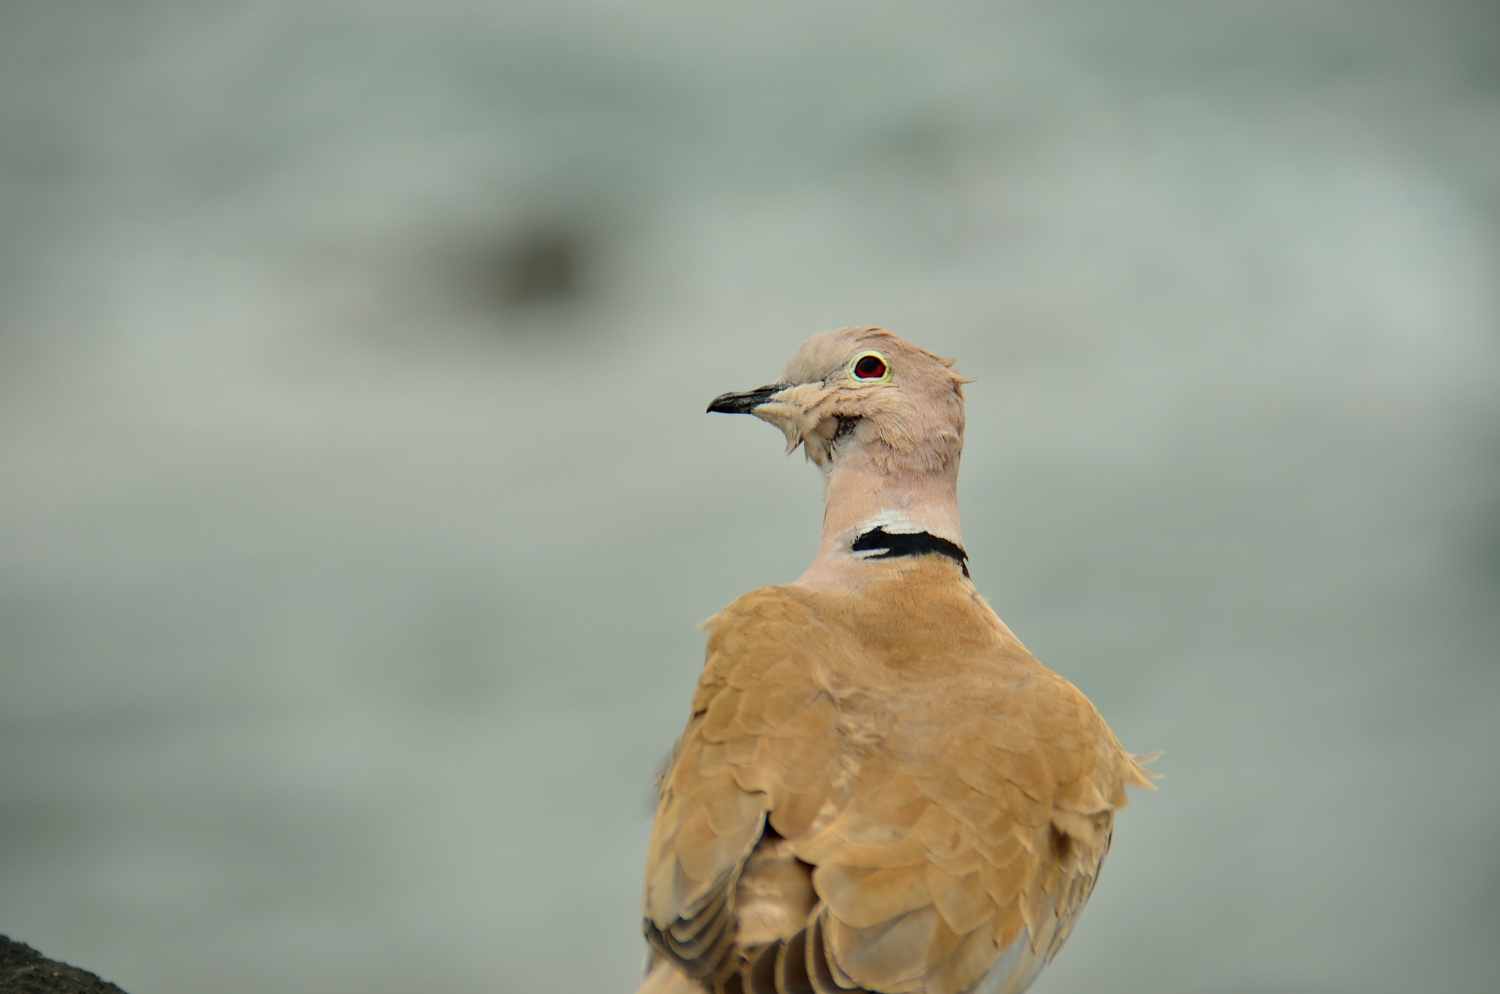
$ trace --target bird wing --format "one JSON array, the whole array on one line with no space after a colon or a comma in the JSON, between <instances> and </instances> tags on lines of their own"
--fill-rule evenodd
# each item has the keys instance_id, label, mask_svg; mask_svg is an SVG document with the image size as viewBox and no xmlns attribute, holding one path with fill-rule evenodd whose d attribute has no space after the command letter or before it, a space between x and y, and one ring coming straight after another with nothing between
<instances>
[{"instance_id":1,"label":"bird wing","mask_svg":"<svg viewBox=\"0 0 1500 994\"><path fill-rule=\"evenodd\" d=\"M852 990L954 994L983 981L984 994L1022 992L1065 940L1108 852L1114 810L1125 805L1124 784L1148 782L1082 694L1033 660L972 593L929 602L931 631L907 630L888 645L855 635L810 592L783 587L751 591L711 622L707 659L688 724L665 775L648 860L645 901L648 938L687 974L727 990L736 976L745 990L837 994ZM891 665L911 645L939 645L949 658L916 671ZM799 887L789 866L811 870L811 888ZM963 633L965 609L984 631Z\"/></svg>"},{"instance_id":2,"label":"bird wing","mask_svg":"<svg viewBox=\"0 0 1500 994\"><path fill-rule=\"evenodd\" d=\"M651 944L696 978L714 978L735 966L731 958L736 942L734 895L750 855L763 836L768 813L773 813L774 831L786 838L804 834L833 795L842 743L838 709L829 693L818 685L812 659L838 648L824 628L805 625L807 611L796 603L750 592L712 621L706 663L692 702L692 714L660 783L661 791L648 854L645 899L646 927Z\"/></svg>"}]
</instances>

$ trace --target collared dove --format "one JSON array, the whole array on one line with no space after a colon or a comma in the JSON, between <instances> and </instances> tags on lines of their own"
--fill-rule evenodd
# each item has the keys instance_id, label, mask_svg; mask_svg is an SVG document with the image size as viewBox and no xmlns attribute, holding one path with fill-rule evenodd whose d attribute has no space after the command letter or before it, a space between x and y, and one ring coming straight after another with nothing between
<instances>
[{"instance_id":1,"label":"collared dove","mask_svg":"<svg viewBox=\"0 0 1500 994\"><path fill-rule=\"evenodd\" d=\"M1033 658L970 584L957 511L956 486L964 424L962 377L944 360L881 328L861 327L816 334L792 357L777 384L715 398L708 411L751 414L780 428L826 475L826 507L821 542L813 563L795 583L751 590L709 621L706 660L688 722L663 774L646 867L644 925L651 952L639 994L917 994L1014 994L1026 990L1063 944L1097 879L1128 784L1150 786L1145 756L1128 755L1084 694Z\"/></svg>"}]
</instances>

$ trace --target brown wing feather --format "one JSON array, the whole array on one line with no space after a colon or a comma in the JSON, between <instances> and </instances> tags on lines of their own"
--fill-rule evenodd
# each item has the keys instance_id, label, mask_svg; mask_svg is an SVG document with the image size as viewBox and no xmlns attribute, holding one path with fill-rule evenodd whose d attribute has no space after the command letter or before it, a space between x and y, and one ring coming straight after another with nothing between
<instances>
[{"instance_id":1,"label":"brown wing feather","mask_svg":"<svg viewBox=\"0 0 1500 994\"><path fill-rule=\"evenodd\" d=\"M1124 784L1148 781L1080 692L1035 661L947 562L917 560L887 580L850 593L821 593L786 586L751 591L711 621L706 665L694 697L694 711L665 775L648 860L645 900L647 934L652 946L689 976L720 992L954 994L974 987L993 968L1004 970L984 990L1021 991L1062 946L1108 852L1114 810L1125 805Z\"/></svg>"}]
</instances>

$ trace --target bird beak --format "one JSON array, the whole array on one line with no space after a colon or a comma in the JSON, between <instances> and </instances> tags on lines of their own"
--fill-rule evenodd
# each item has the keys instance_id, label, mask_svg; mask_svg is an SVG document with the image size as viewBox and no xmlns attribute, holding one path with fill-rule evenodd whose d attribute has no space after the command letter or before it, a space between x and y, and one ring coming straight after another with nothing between
<instances>
[{"instance_id":1,"label":"bird beak","mask_svg":"<svg viewBox=\"0 0 1500 994\"><path fill-rule=\"evenodd\" d=\"M761 387L751 391L725 393L714 399L707 409L707 413L751 414L759 407L769 402L774 395L790 387L788 383L779 383Z\"/></svg>"}]
</instances>

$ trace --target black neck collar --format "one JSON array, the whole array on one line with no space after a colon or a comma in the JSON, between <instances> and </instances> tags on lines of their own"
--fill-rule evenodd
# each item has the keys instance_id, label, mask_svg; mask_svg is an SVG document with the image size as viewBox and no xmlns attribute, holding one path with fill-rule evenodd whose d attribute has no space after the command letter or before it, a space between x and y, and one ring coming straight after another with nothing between
<instances>
[{"instance_id":1,"label":"black neck collar","mask_svg":"<svg viewBox=\"0 0 1500 994\"><path fill-rule=\"evenodd\" d=\"M865 558L892 558L932 554L944 555L959 564L964 576L968 578L967 554L962 547L950 541L926 532L908 533L888 533L881 526L858 536L852 543L851 551L875 553Z\"/></svg>"}]
</instances>

